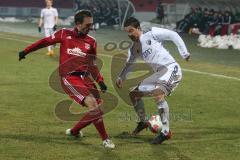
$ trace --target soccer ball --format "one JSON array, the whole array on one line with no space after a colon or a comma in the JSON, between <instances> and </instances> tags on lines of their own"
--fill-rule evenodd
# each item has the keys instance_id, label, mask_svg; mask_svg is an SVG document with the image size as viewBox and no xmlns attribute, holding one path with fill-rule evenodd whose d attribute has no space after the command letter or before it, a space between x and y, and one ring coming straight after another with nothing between
<instances>
[{"instance_id":1,"label":"soccer ball","mask_svg":"<svg viewBox=\"0 0 240 160\"><path fill-rule=\"evenodd\" d=\"M161 132L162 128L162 126L161 117L158 115L155 115L151 116L151 117L148 122L149 124L149 128L151 132L156 134Z\"/></svg>"}]
</instances>

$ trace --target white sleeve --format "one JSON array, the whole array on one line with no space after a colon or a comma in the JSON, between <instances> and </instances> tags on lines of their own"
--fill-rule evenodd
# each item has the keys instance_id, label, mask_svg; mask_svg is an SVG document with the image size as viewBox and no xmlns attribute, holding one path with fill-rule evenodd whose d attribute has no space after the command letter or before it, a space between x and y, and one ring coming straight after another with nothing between
<instances>
[{"instance_id":1,"label":"white sleeve","mask_svg":"<svg viewBox=\"0 0 240 160\"><path fill-rule=\"evenodd\" d=\"M57 17L58 17L58 12L56 8L54 10L54 16Z\"/></svg>"},{"instance_id":2,"label":"white sleeve","mask_svg":"<svg viewBox=\"0 0 240 160\"><path fill-rule=\"evenodd\" d=\"M136 61L136 57L133 55L135 54L131 52L133 52L133 48L131 48L128 50L128 54L127 63L134 63Z\"/></svg>"},{"instance_id":3,"label":"white sleeve","mask_svg":"<svg viewBox=\"0 0 240 160\"><path fill-rule=\"evenodd\" d=\"M41 10L40 16L42 19L44 15L43 10L42 8Z\"/></svg>"},{"instance_id":4,"label":"white sleeve","mask_svg":"<svg viewBox=\"0 0 240 160\"><path fill-rule=\"evenodd\" d=\"M161 42L167 40L171 40L177 47L180 54L183 58L187 58L190 55L183 40L182 39L178 34L178 33L175 32L170 30L161 28L153 27L152 30L152 34L154 38Z\"/></svg>"},{"instance_id":5,"label":"white sleeve","mask_svg":"<svg viewBox=\"0 0 240 160\"><path fill-rule=\"evenodd\" d=\"M128 51L128 57L126 61L126 63L124 67L120 73L119 76L122 80L125 80L126 79L129 72L131 72L133 65L134 64L136 60L136 56L131 52L133 52L133 48L130 48Z\"/></svg>"}]
</instances>

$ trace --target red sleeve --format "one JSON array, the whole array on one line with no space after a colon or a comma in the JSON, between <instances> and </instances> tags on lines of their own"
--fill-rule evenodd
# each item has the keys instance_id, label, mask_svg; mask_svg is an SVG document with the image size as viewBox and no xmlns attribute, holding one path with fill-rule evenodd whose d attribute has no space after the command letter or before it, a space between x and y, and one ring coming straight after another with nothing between
<instances>
[{"instance_id":1,"label":"red sleeve","mask_svg":"<svg viewBox=\"0 0 240 160\"><path fill-rule=\"evenodd\" d=\"M24 49L24 51L27 55L29 53L45 47L58 43L60 43L62 40L63 34L63 30L60 30L58 31L51 36L44 38L32 44Z\"/></svg>"},{"instance_id":2,"label":"red sleeve","mask_svg":"<svg viewBox=\"0 0 240 160\"><path fill-rule=\"evenodd\" d=\"M104 79L99 70L96 64L93 63L90 67L90 72L94 80L98 83L102 81L104 81ZM94 53L92 54L96 56L93 57L93 61L97 60L96 59L97 49L97 45L96 40L93 45L92 52Z\"/></svg>"}]
</instances>

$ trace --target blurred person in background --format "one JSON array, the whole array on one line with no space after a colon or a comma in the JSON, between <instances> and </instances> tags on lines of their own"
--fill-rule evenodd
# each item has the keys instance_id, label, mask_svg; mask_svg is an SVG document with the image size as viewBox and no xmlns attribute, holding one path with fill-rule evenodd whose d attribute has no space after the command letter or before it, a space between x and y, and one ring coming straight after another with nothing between
<instances>
[{"instance_id":1,"label":"blurred person in background","mask_svg":"<svg viewBox=\"0 0 240 160\"><path fill-rule=\"evenodd\" d=\"M234 20L232 25L231 26L231 32L233 35L237 35L240 29L240 12L238 11L237 11L234 17Z\"/></svg>"},{"instance_id":2,"label":"blurred person in background","mask_svg":"<svg viewBox=\"0 0 240 160\"><path fill-rule=\"evenodd\" d=\"M214 37L216 32L216 28L218 24L219 21L218 12L214 12L214 13L210 20L209 21L209 36L210 34L213 38Z\"/></svg>"},{"instance_id":3,"label":"blurred person in background","mask_svg":"<svg viewBox=\"0 0 240 160\"><path fill-rule=\"evenodd\" d=\"M164 18L164 8L162 4L162 1L161 0L159 1L156 11L157 15L156 19L157 18L162 25Z\"/></svg>"},{"instance_id":4,"label":"blurred person in background","mask_svg":"<svg viewBox=\"0 0 240 160\"><path fill-rule=\"evenodd\" d=\"M45 37L49 37L49 36L53 35L54 31L56 31L57 27L58 17L58 13L57 9L52 7L53 3L53 0L45 0L46 6L46 7L41 10L40 18L39 22L39 26L38 27L39 33L41 33L42 27L43 25ZM48 56L52 56L54 55L53 46L48 46L48 50L47 54Z\"/></svg>"},{"instance_id":5,"label":"blurred person in background","mask_svg":"<svg viewBox=\"0 0 240 160\"><path fill-rule=\"evenodd\" d=\"M229 11L225 11L223 19L222 27L221 32L221 36L227 35L228 34L228 30L230 25L232 22L232 18Z\"/></svg>"}]
</instances>

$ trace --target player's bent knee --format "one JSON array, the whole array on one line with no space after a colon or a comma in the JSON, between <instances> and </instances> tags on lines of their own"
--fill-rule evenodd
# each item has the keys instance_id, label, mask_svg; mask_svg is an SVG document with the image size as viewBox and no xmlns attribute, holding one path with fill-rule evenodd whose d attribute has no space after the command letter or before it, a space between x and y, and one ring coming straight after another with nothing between
<instances>
[{"instance_id":1,"label":"player's bent knee","mask_svg":"<svg viewBox=\"0 0 240 160\"><path fill-rule=\"evenodd\" d=\"M87 96L84 101L85 105L90 109L88 110L96 109L98 107L97 102L95 98L91 96Z\"/></svg>"},{"instance_id":2,"label":"player's bent knee","mask_svg":"<svg viewBox=\"0 0 240 160\"><path fill-rule=\"evenodd\" d=\"M129 96L133 103L134 102L138 100L142 98L141 97L137 92L139 91L133 90L135 91L131 91L129 94Z\"/></svg>"},{"instance_id":3,"label":"player's bent knee","mask_svg":"<svg viewBox=\"0 0 240 160\"><path fill-rule=\"evenodd\" d=\"M158 88L154 90L153 89L152 94L155 96L165 96L165 92L162 90Z\"/></svg>"},{"instance_id":4,"label":"player's bent knee","mask_svg":"<svg viewBox=\"0 0 240 160\"><path fill-rule=\"evenodd\" d=\"M154 97L156 102L160 102L165 100L165 95L163 94L158 94L160 95L155 95L155 97Z\"/></svg>"},{"instance_id":5,"label":"player's bent knee","mask_svg":"<svg viewBox=\"0 0 240 160\"><path fill-rule=\"evenodd\" d=\"M129 93L129 97L132 98L135 96L134 93L134 91L130 91Z\"/></svg>"}]
</instances>

